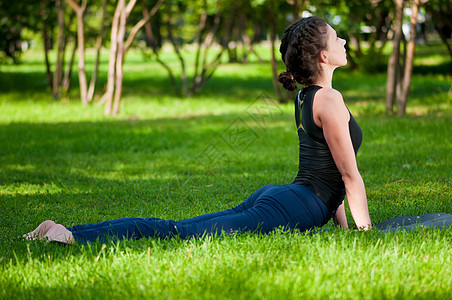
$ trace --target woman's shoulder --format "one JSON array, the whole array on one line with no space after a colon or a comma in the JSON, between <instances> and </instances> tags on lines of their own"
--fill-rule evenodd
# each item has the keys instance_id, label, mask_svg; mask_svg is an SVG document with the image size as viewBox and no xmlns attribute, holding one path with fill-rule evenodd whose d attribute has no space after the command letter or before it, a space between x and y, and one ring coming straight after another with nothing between
<instances>
[{"instance_id":1,"label":"woman's shoulder","mask_svg":"<svg viewBox=\"0 0 452 300\"><path fill-rule=\"evenodd\" d=\"M320 120L323 118L328 118L341 116L347 120L349 119L349 113L347 108L344 102L342 95L338 90L331 88L321 88L316 94L314 100L313 108L314 116L315 120Z\"/></svg>"},{"instance_id":2,"label":"woman's shoulder","mask_svg":"<svg viewBox=\"0 0 452 300\"><path fill-rule=\"evenodd\" d=\"M343 100L342 94L337 90L333 88L325 87L323 87L317 91L316 95L319 98L324 101L332 101L341 103L345 102Z\"/></svg>"}]
</instances>

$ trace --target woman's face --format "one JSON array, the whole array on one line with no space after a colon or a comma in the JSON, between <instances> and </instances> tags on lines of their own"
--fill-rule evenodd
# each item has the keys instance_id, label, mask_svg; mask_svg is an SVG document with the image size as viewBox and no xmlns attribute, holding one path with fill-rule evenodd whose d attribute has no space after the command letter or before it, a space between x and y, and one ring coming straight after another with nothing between
<instances>
[{"instance_id":1,"label":"woman's face","mask_svg":"<svg viewBox=\"0 0 452 300\"><path fill-rule=\"evenodd\" d=\"M328 64L338 67L343 66L347 64L346 51L345 47L346 41L343 39L338 37L336 31L329 25L327 25L327 47L325 53L328 59Z\"/></svg>"}]
</instances>

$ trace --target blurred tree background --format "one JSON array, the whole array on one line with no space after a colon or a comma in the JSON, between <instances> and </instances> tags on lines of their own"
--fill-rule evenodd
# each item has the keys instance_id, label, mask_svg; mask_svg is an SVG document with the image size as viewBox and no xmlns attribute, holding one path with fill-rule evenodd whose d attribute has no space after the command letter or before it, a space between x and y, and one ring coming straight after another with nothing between
<instances>
[{"instance_id":1,"label":"blurred tree background","mask_svg":"<svg viewBox=\"0 0 452 300\"><path fill-rule=\"evenodd\" d=\"M2 1L0 5L0 64L20 64L24 50L42 48L49 91L55 99L61 99L75 81L79 83L81 103L88 106L94 98L98 105L105 105L105 114L118 114L122 88L122 67L127 58L126 53L131 47L143 52L143 58L155 60L167 74L174 94L183 97L202 93L203 88L214 75L219 64L232 63L247 64L251 56L261 63L271 65L275 96L281 102L289 98L276 82L276 76L280 72L279 41L285 27L298 18L310 15L317 15L326 19L347 41L348 69L366 72L388 72L388 77L386 106L388 114L392 113L395 98L399 114L404 114L403 100L408 94L412 63L409 44L429 43L431 36L437 36L447 49L451 59L452 5L451 0L371 0L367 1L353 0L252 0L248 1L228 0L116 0L25 0L21 1ZM102 48L109 56L108 81L106 86L96 86ZM86 75L84 52L88 48L96 51L95 69ZM270 52L270 61L261 57L255 46L264 44ZM178 65L168 63L163 54L169 51L177 56ZM72 80L74 61L77 61L78 80ZM383 51L389 47L391 56Z\"/></svg>"}]
</instances>

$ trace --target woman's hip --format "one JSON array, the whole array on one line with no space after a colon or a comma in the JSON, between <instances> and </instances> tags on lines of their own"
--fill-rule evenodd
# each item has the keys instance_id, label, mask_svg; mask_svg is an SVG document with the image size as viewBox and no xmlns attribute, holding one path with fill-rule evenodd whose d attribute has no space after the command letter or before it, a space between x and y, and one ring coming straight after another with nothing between
<instances>
[{"instance_id":1,"label":"woman's hip","mask_svg":"<svg viewBox=\"0 0 452 300\"><path fill-rule=\"evenodd\" d=\"M289 184L282 185L275 185L265 190L258 198L255 203L255 207L262 207L272 214L277 214L282 215L290 226L305 230L315 226L321 226L327 223L331 216L325 204L307 187L303 185Z\"/></svg>"}]
</instances>

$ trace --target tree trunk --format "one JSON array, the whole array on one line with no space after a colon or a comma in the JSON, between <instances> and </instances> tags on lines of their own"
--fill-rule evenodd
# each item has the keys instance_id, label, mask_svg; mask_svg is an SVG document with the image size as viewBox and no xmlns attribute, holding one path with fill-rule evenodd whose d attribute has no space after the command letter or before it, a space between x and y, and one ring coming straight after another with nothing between
<instances>
[{"instance_id":1,"label":"tree trunk","mask_svg":"<svg viewBox=\"0 0 452 300\"><path fill-rule=\"evenodd\" d=\"M434 27L448 51L451 61L452 59L452 50L450 40L451 38L449 30L443 30L452 27L452 23L450 15L451 10L450 1L449 2L449 6L447 5L447 1L442 1L442 4L438 5L438 1L421 1L425 9L430 16L430 19L434 20Z\"/></svg>"},{"instance_id":2,"label":"tree trunk","mask_svg":"<svg viewBox=\"0 0 452 300\"><path fill-rule=\"evenodd\" d=\"M148 22L144 25L145 29L146 39L146 46L153 49L157 47L155 47L154 35L153 37L152 27L150 22ZM148 18L149 13L146 5L143 0L142 5L142 9L143 19Z\"/></svg>"},{"instance_id":3,"label":"tree trunk","mask_svg":"<svg viewBox=\"0 0 452 300\"><path fill-rule=\"evenodd\" d=\"M412 75L413 63L414 54L415 50L416 32L417 18L419 8L420 0L413 0L412 11L410 21L411 25L410 32L410 38L407 49L406 53L406 57L404 74L401 97L397 99L398 115L404 115L406 111L406 105L410 88Z\"/></svg>"},{"instance_id":4,"label":"tree trunk","mask_svg":"<svg viewBox=\"0 0 452 300\"><path fill-rule=\"evenodd\" d=\"M61 90L62 78L64 70L64 40L64 26L65 28L64 19L64 8L62 0L56 0L57 13L58 23L58 39L57 54L57 58L53 80L53 85L52 92L54 99L59 99L61 96Z\"/></svg>"},{"instance_id":5,"label":"tree trunk","mask_svg":"<svg viewBox=\"0 0 452 300\"><path fill-rule=\"evenodd\" d=\"M223 52L227 49L227 44L229 43L233 25L233 21L235 20L236 8L232 7L228 18L226 18L224 25L224 30L225 34L221 42L220 49L216 56L208 63L208 54L209 50L213 43L216 34L219 28L221 21L221 14L219 9L217 9L217 12L214 18L214 23L206 37L202 46L203 50L203 54L200 73L195 73L190 92L189 96L191 96L199 92L207 83L213 75L216 69L220 63ZM221 2L217 2L218 6Z\"/></svg>"},{"instance_id":6,"label":"tree trunk","mask_svg":"<svg viewBox=\"0 0 452 300\"><path fill-rule=\"evenodd\" d=\"M230 40L226 44L228 54L229 58L229 63L235 63L239 61L238 54L238 42L240 34L240 30L243 26L241 23L242 17L239 15L235 22L232 22L232 30Z\"/></svg>"},{"instance_id":7,"label":"tree trunk","mask_svg":"<svg viewBox=\"0 0 452 300\"><path fill-rule=\"evenodd\" d=\"M248 49L251 53L253 53L261 64L265 64L265 62L259 55L254 48L252 42L250 38L246 33L245 30L243 30L242 35L242 39L244 44Z\"/></svg>"},{"instance_id":8,"label":"tree trunk","mask_svg":"<svg viewBox=\"0 0 452 300\"><path fill-rule=\"evenodd\" d=\"M196 67L191 87L189 92L189 96L192 96L200 91L211 77L219 63L223 52L227 47L227 46L232 28L232 20L234 20L235 13L234 8L231 11L230 16L225 24L225 35L223 39L220 51L212 61L208 63L207 58L209 50L213 43L216 34L219 28L221 19L221 14L219 9L217 9L217 12L214 18L214 23L209 32L206 36L204 42L201 44L198 44L198 50L203 52L201 64L200 68L200 72L198 72L198 66L196 63L195 67ZM205 5L205 9L204 13L208 14L207 13L207 5ZM199 39L199 43L202 41Z\"/></svg>"},{"instance_id":9,"label":"tree trunk","mask_svg":"<svg viewBox=\"0 0 452 300\"><path fill-rule=\"evenodd\" d=\"M154 51L153 49L155 56L156 54L156 60L168 73L168 75L170 79L171 85L173 86L176 95L181 96L181 91L178 85L175 77L171 69L168 64L167 64L162 60L160 59L159 54L156 49Z\"/></svg>"},{"instance_id":10,"label":"tree trunk","mask_svg":"<svg viewBox=\"0 0 452 300\"><path fill-rule=\"evenodd\" d=\"M49 87L51 92L53 92L53 85L52 74L49 59L49 44L50 42L47 33L47 27L44 23L42 30L43 40L44 48L44 52L46 68L47 79Z\"/></svg>"},{"instance_id":11,"label":"tree trunk","mask_svg":"<svg viewBox=\"0 0 452 300\"><path fill-rule=\"evenodd\" d=\"M101 48L102 44L106 18L107 14L106 15L107 2L106 0L102 0L102 19L98 35L96 41L96 57L93 74L90 83L87 95L87 102L91 102L94 96L95 88L98 74L98 70L100 58Z\"/></svg>"},{"instance_id":12,"label":"tree trunk","mask_svg":"<svg viewBox=\"0 0 452 300\"><path fill-rule=\"evenodd\" d=\"M47 79L50 91L51 92L53 91L52 74L49 60L50 40L48 36L48 32L47 25L45 20L45 16L48 4L47 0L41 0L41 15L43 23L42 28L42 34L44 50L45 63L46 67L46 71Z\"/></svg>"},{"instance_id":13,"label":"tree trunk","mask_svg":"<svg viewBox=\"0 0 452 300\"><path fill-rule=\"evenodd\" d=\"M187 95L188 93L188 79L186 74L185 65L185 61L179 50L179 47L173 35L173 21L172 6L169 1L167 4L168 19L167 26L168 38L170 41L177 56L181 66L181 76L182 86L181 90L183 95Z\"/></svg>"},{"instance_id":14,"label":"tree trunk","mask_svg":"<svg viewBox=\"0 0 452 300\"><path fill-rule=\"evenodd\" d=\"M82 4L81 5L80 10L77 14L78 32L78 49L79 53L78 62L78 73L79 77L80 91L81 101L84 106L88 106L87 95L87 82L85 70L85 55L84 32L84 15L86 8L86 0L82 0Z\"/></svg>"},{"instance_id":15,"label":"tree trunk","mask_svg":"<svg viewBox=\"0 0 452 300\"><path fill-rule=\"evenodd\" d=\"M106 92L100 101L101 105L105 100L105 108L104 113L108 115L111 114L115 115L119 112L120 104L120 100L122 95L123 73L123 65L126 53L130 47L137 33L150 19L157 11L163 0L159 0L148 14L148 16L139 21L132 29L126 41L125 42L127 20L132 10L136 3L136 0L130 0L126 7L125 0L119 0L115 13L112 26L111 45L109 68L109 72ZM113 94L114 96L114 104L113 101Z\"/></svg>"},{"instance_id":16,"label":"tree trunk","mask_svg":"<svg viewBox=\"0 0 452 300\"><path fill-rule=\"evenodd\" d=\"M292 12L294 20L292 21L296 21L300 19L301 18L302 10L303 12L302 8L304 5L304 0L295 0L294 2L293 0ZM307 1L309 4L309 0Z\"/></svg>"},{"instance_id":17,"label":"tree trunk","mask_svg":"<svg viewBox=\"0 0 452 300\"><path fill-rule=\"evenodd\" d=\"M126 27L127 18L127 14L125 6L121 7L121 12L119 26L117 41L117 51L115 75L115 84L114 105L112 113L115 116L119 111L120 100L122 92L123 72L122 64L125 51L124 50L124 42Z\"/></svg>"},{"instance_id":18,"label":"tree trunk","mask_svg":"<svg viewBox=\"0 0 452 300\"><path fill-rule=\"evenodd\" d=\"M123 7L125 7L125 0L118 0L118 3L114 15L112 22L111 37L110 44L111 42L110 50L109 65L108 78L107 85L105 93L99 101L99 105L105 102L104 114L110 115L112 110L112 104L114 91L115 75L115 70L117 55L117 39L119 27L119 21Z\"/></svg>"},{"instance_id":19,"label":"tree trunk","mask_svg":"<svg viewBox=\"0 0 452 300\"><path fill-rule=\"evenodd\" d=\"M163 0L159 0L154 6L151 11L147 12L145 17L135 24L130 33L124 45L124 50L123 61L125 56L125 55L132 44L132 43L140 29L148 23L152 16L154 16L157 12L160 6L163 2ZM130 2L128 6L129 7L126 12L126 19L127 19L133 7L134 6L130 6Z\"/></svg>"},{"instance_id":20,"label":"tree trunk","mask_svg":"<svg viewBox=\"0 0 452 300\"><path fill-rule=\"evenodd\" d=\"M448 51L449 55L452 61L452 49L449 42L448 41L449 37L446 36L443 31L440 27L435 25L434 27L441 39L445 45Z\"/></svg>"},{"instance_id":21,"label":"tree trunk","mask_svg":"<svg viewBox=\"0 0 452 300\"><path fill-rule=\"evenodd\" d=\"M371 33L370 37L369 46L369 52L367 53L374 53L378 52L376 49L376 45L377 41L382 39L383 35L386 37L387 35L387 30L383 31L383 28L386 26L389 13L389 9L376 9L375 5L379 5L376 3L374 3L374 9L377 13L376 17L377 19L375 27L376 29L375 31Z\"/></svg>"},{"instance_id":22,"label":"tree trunk","mask_svg":"<svg viewBox=\"0 0 452 300\"><path fill-rule=\"evenodd\" d=\"M403 5L403 0L394 0L396 8L396 13L394 23L394 27L393 50L389 59L388 66L386 97L386 111L388 115L393 113L394 100L396 91L397 69L398 70L400 54L400 43L402 32Z\"/></svg>"},{"instance_id":23,"label":"tree trunk","mask_svg":"<svg viewBox=\"0 0 452 300\"><path fill-rule=\"evenodd\" d=\"M403 31L402 30L401 43L402 45L403 43L403 52L401 49L401 58L399 58L397 69L396 86L396 92L395 99L397 100L401 98L402 92L403 84L402 84L404 76L405 65L407 53L407 41L404 35Z\"/></svg>"},{"instance_id":24,"label":"tree trunk","mask_svg":"<svg viewBox=\"0 0 452 300\"><path fill-rule=\"evenodd\" d=\"M196 41L197 47L195 56L194 77L195 79L197 76L198 71L199 67L199 64L202 47L202 40L204 32L205 26L206 28L207 12L207 4L206 0L204 0L203 3L203 10L200 17L200 21L198 31L198 35ZM218 18L218 14L217 13L216 18Z\"/></svg>"},{"instance_id":25,"label":"tree trunk","mask_svg":"<svg viewBox=\"0 0 452 300\"><path fill-rule=\"evenodd\" d=\"M171 69L168 64L161 60L159 55L158 50L159 49L157 40L155 39L152 31L152 27L150 22L146 22L145 27L146 38L146 42L147 46L151 48L156 57L156 61L167 71L171 84L174 88L175 92L178 96L181 96L181 93L174 75ZM150 19L150 15L148 10L144 2L142 4L142 9L143 19Z\"/></svg>"},{"instance_id":26,"label":"tree trunk","mask_svg":"<svg viewBox=\"0 0 452 300\"><path fill-rule=\"evenodd\" d=\"M63 91L65 94L69 91L71 78L72 72L72 68L75 56L75 53L77 49L77 42L75 37L74 42L74 46L71 55L70 61L65 73L62 83L62 87Z\"/></svg>"},{"instance_id":27,"label":"tree trunk","mask_svg":"<svg viewBox=\"0 0 452 300\"><path fill-rule=\"evenodd\" d=\"M78 71L79 79L80 93L81 101L84 106L88 105L87 94L87 82L85 70L85 58L84 35L84 16L86 9L86 0L81 0L81 4L80 6L71 0L66 0L66 1L76 14L77 18L77 39L79 56L78 59Z\"/></svg>"},{"instance_id":28,"label":"tree trunk","mask_svg":"<svg viewBox=\"0 0 452 300\"><path fill-rule=\"evenodd\" d=\"M239 23L240 25L238 31L238 35L236 38L239 43L240 43L241 53L241 57L240 61L243 63L247 63L248 61L248 48L245 44L243 38L243 32L246 31L247 23L247 16L244 12L240 14Z\"/></svg>"},{"instance_id":29,"label":"tree trunk","mask_svg":"<svg viewBox=\"0 0 452 300\"><path fill-rule=\"evenodd\" d=\"M163 0L159 0L154 6L152 10L148 13L146 17L140 20L132 29L126 41L124 42L126 30L127 20L133 8L136 3L136 0L131 0L128 4L126 8L122 10L122 13L120 18L120 22L117 41L118 45L116 64L115 90L113 111L112 114L115 115L119 112L120 106L120 100L122 95L123 77L123 65L125 58L125 56L139 30L144 26L157 11L159 7L163 2Z\"/></svg>"},{"instance_id":30,"label":"tree trunk","mask_svg":"<svg viewBox=\"0 0 452 300\"><path fill-rule=\"evenodd\" d=\"M277 64L275 54L275 45L277 37L276 32L276 25L275 14L277 13L275 10L275 5L274 0L270 0L269 13L270 36L269 40L271 44L271 59L272 75L272 80L276 96L279 102L284 102L284 99L282 99L282 95L279 84L277 80L278 75L277 70Z\"/></svg>"}]
</instances>

